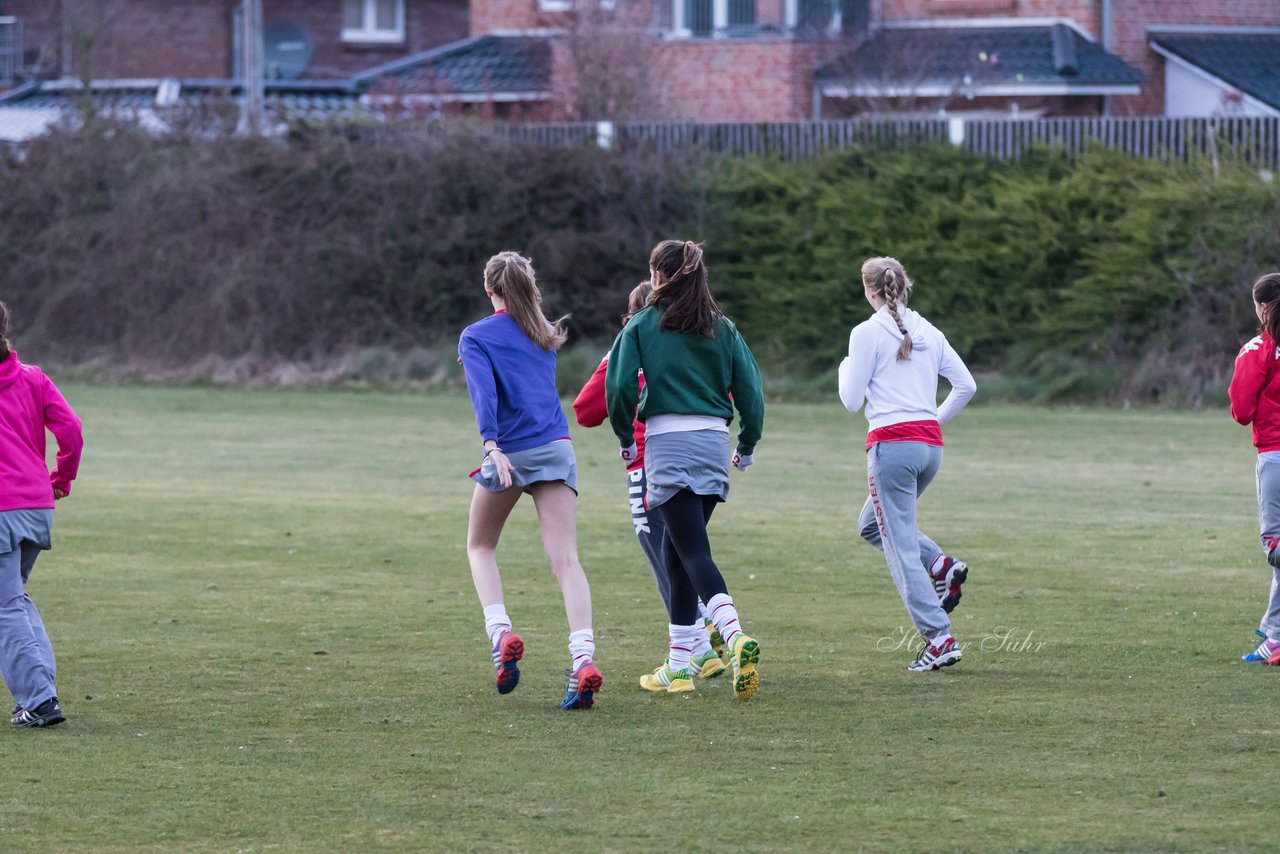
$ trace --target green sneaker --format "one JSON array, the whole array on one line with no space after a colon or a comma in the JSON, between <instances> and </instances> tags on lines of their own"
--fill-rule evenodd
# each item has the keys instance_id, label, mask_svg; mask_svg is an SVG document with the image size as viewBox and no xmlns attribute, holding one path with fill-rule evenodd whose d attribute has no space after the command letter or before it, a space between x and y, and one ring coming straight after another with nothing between
<instances>
[{"instance_id":1,"label":"green sneaker","mask_svg":"<svg viewBox=\"0 0 1280 854\"><path fill-rule=\"evenodd\" d=\"M690 671L686 669L675 671L670 670L665 662L651 674L646 674L640 677L640 686L647 691L665 693L686 693L695 691Z\"/></svg>"},{"instance_id":2,"label":"green sneaker","mask_svg":"<svg viewBox=\"0 0 1280 854\"><path fill-rule=\"evenodd\" d=\"M725 670L726 666L715 650L711 649L701 656L691 656L689 671L694 678L714 678Z\"/></svg>"},{"instance_id":3,"label":"green sneaker","mask_svg":"<svg viewBox=\"0 0 1280 854\"><path fill-rule=\"evenodd\" d=\"M760 657L760 646L756 640L744 634L740 634L735 637L732 662L734 675L734 689L736 697L743 701L751 699L758 690L760 680L757 668Z\"/></svg>"},{"instance_id":4,"label":"green sneaker","mask_svg":"<svg viewBox=\"0 0 1280 854\"><path fill-rule=\"evenodd\" d=\"M729 652L728 646L721 634L710 620L706 619L704 623L712 648L720 658L724 658Z\"/></svg>"}]
</instances>

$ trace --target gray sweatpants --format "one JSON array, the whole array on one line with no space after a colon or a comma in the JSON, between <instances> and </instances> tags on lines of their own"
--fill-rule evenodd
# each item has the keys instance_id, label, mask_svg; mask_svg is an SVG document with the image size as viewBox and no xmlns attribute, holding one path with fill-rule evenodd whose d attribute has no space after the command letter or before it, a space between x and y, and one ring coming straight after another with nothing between
<instances>
[{"instance_id":1,"label":"gray sweatpants","mask_svg":"<svg viewBox=\"0 0 1280 854\"><path fill-rule=\"evenodd\" d=\"M633 525L641 547L647 558L666 611L670 614L670 581L663 562L663 542L665 527L658 513L648 511L645 499L647 483L644 468L641 467L627 472L629 501Z\"/></svg>"},{"instance_id":2,"label":"gray sweatpants","mask_svg":"<svg viewBox=\"0 0 1280 854\"><path fill-rule=\"evenodd\" d=\"M48 547L48 523L31 524L40 521L36 514L46 514L51 521L53 511L7 511L16 519L21 518L30 537L0 536L0 580L0 674L18 705L25 709L32 709L57 694L54 685L56 663L49 639L35 604L26 593L25 586L40 550ZM6 526L7 530L17 531L18 525ZM42 526L42 531L30 530Z\"/></svg>"},{"instance_id":3,"label":"gray sweatpants","mask_svg":"<svg viewBox=\"0 0 1280 854\"><path fill-rule=\"evenodd\" d=\"M1269 604L1260 624L1260 629L1270 640L1280 640L1280 452L1268 452L1259 454L1256 471L1261 546L1272 569Z\"/></svg>"},{"instance_id":4,"label":"gray sweatpants","mask_svg":"<svg viewBox=\"0 0 1280 854\"><path fill-rule=\"evenodd\" d=\"M884 552L891 575L910 617L918 631L929 640L950 633L950 621L940 602L926 567L942 552L934 542L919 531L917 525L917 501L939 470L943 454L941 447L915 442L878 442L867 451L869 497L860 521L863 537ZM866 523L868 512L874 522L873 539Z\"/></svg>"}]
</instances>

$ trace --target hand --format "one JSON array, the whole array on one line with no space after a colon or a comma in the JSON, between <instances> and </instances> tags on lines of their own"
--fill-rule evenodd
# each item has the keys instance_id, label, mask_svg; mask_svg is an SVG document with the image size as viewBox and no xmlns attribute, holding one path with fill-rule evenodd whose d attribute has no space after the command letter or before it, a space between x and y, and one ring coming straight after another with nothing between
<instances>
[{"instance_id":1,"label":"hand","mask_svg":"<svg viewBox=\"0 0 1280 854\"><path fill-rule=\"evenodd\" d=\"M496 448L489 452L487 459L492 461L494 465L501 485L504 489L509 488L512 484L511 472L513 471L513 467L506 455L500 450Z\"/></svg>"},{"instance_id":2,"label":"hand","mask_svg":"<svg viewBox=\"0 0 1280 854\"><path fill-rule=\"evenodd\" d=\"M754 460L753 455L749 454L743 454L740 452L734 452L732 459L732 465L737 469L744 472L753 464Z\"/></svg>"},{"instance_id":3,"label":"hand","mask_svg":"<svg viewBox=\"0 0 1280 854\"><path fill-rule=\"evenodd\" d=\"M54 487L54 494L55 500L60 500L66 497L68 493L60 488Z\"/></svg>"},{"instance_id":4,"label":"hand","mask_svg":"<svg viewBox=\"0 0 1280 854\"><path fill-rule=\"evenodd\" d=\"M637 445L634 441L629 447L620 449L619 453L622 460L628 465L632 464L637 459L638 455Z\"/></svg>"}]
</instances>

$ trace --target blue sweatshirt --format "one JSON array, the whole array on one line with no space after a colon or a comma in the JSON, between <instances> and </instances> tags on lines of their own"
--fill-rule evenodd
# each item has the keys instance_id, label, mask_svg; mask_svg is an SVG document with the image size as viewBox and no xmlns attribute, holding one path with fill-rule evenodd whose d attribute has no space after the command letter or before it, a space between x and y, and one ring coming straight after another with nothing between
<instances>
[{"instance_id":1,"label":"blue sweatshirt","mask_svg":"<svg viewBox=\"0 0 1280 854\"><path fill-rule=\"evenodd\" d=\"M504 310L469 326L462 333L458 349L482 442L493 440L507 453L535 448L553 441L571 437L555 384L556 352L544 350L533 342Z\"/></svg>"}]
</instances>

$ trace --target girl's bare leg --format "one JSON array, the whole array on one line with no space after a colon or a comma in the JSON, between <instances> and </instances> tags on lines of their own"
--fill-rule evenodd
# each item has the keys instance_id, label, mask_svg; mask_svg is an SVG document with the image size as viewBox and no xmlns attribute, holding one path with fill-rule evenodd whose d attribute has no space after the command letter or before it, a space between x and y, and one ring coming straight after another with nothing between
<instances>
[{"instance_id":1,"label":"girl's bare leg","mask_svg":"<svg viewBox=\"0 0 1280 854\"><path fill-rule=\"evenodd\" d=\"M467 540L467 552L474 584L482 607L503 603L502 583L496 558L496 548L505 522L522 493L518 488L510 488L498 493L491 492L476 484L470 511Z\"/></svg>"},{"instance_id":2,"label":"girl's bare leg","mask_svg":"<svg viewBox=\"0 0 1280 854\"><path fill-rule=\"evenodd\" d=\"M542 540L553 570L562 591L570 631L589 630L593 624L589 584L578 558L576 530L576 493L562 482L540 482L530 487L536 507Z\"/></svg>"}]
</instances>

